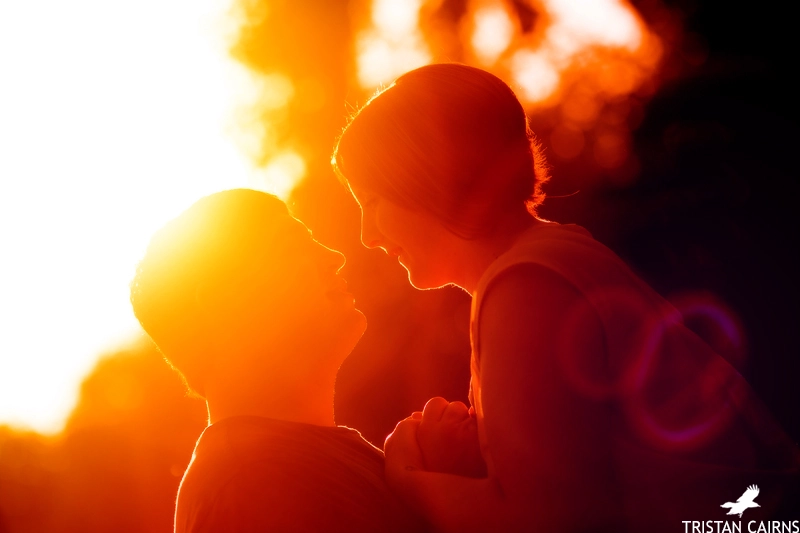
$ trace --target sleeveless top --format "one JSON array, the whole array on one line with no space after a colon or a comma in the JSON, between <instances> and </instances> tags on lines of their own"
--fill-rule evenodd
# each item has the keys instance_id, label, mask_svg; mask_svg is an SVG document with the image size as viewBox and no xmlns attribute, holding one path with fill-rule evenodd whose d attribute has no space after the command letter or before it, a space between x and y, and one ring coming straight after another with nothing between
<instances>
[{"instance_id":1,"label":"sleeveless top","mask_svg":"<svg viewBox=\"0 0 800 533\"><path fill-rule=\"evenodd\" d=\"M620 258L579 226L543 222L527 230L508 251L494 261L480 279L473 297L470 329L472 350L470 399L481 421L481 340L479 334L483 300L492 283L512 267L530 263L550 270L578 290L601 323L606 348L602 364L587 365L578 358L558 362L574 392L595 401L610 403L613 421L609 428L617 488L622 497L620 511L630 531L681 531L683 520L726 520L722 503L736 500L750 484L761 484L760 506L779 513L797 485L800 457L797 445L786 435L740 374L705 342L685 326L680 312L639 278ZM571 323L564 323L562 335L569 342L571 328L580 321L579 313Z\"/></svg>"}]
</instances>

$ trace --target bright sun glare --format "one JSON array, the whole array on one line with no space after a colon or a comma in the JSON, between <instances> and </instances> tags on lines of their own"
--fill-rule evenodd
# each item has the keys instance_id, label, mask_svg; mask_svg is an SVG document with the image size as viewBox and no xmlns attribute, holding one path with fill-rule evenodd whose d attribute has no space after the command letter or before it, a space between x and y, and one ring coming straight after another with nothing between
<instances>
[{"instance_id":1,"label":"bright sun glare","mask_svg":"<svg viewBox=\"0 0 800 533\"><path fill-rule=\"evenodd\" d=\"M658 34L649 27L629 0L529 0L523 3L504 0L467 0L458 7L436 0L360 0L371 17L361 17L355 41L356 63L359 84L367 93L389 83L403 72L432 62L458 60L484 68L508 82L530 113L540 112L557 121L548 137L552 153L562 160L573 159L587 152L599 168L615 172L613 178L619 182L635 177L636 159L631 153L629 124L634 123L638 106L652 94L657 83L664 44Z\"/></svg>"},{"instance_id":2,"label":"bright sun glare","mask_svg":"<svg viewBox=\"0 0 800 533\"><path fill-rule=\"evenodd\" d=\"M590 91L617 95L630 93L652 74L659 56L658 41L626 0L533 0L530 5L542 16L531 31L523 35L511 12L511 3L503 0L468 0L465 7L469 13L467 25L459 30L462 44L477 64L505 78L514 85L524 103L531 109L556 103L565 95L560 93L570 72L579 71ZM404 72L431 62L434 58L420 29L419 20L427 8L441 4L430 0L372 0L369 6L372 15L358 35L356 41L358 78L362 88L371 89L390 82ZM601 83L592 77L602 77Z\"/></svg>"},{"instance_id":3,"label":"bright sun glare","mask_svg":"<svg viewBox=\"0 0 800 533\"><path fill-rule=\"evenodd\" d=\"M371 5L371 26L359 33L356 43L359 81L363 87L373 87L390 80L409 70L427 64L431 58L418 24L418 15L423 0L374 0Z\"/></svg>"},{"instance_id":4,"label":"bright sun glare","mask_svg":"<svg viewBox=\"0 0 800 533\"><path fill-rule=\"evenodd\" d=\"M225 23L230 0L191 0L116 2L101 0L50 1L40 2L0 2L0 236L4 256L0 266L0 423L50 432L58 432L75 402L78 385L101 352L139 333L128 300L128 282L152 232L204 194L227 188L249 186L287 194L292 180L302 176L305 164L296 154L284 153L261 171L256 171L229 137L234 131L232 104L245 88L239 83L247 78L228 56Z\"/></svg>"},{"instance_id":5,"label":"bright sun glare","mask_svg":"<svg viewBox=\"0 0 800 533\"><path fill-rule=\"evenodd\" d=\"M274 146L263 161L265 139L276 137L258 113L284 109L300 90L283 74L255 74L232 60L227 52L237 28L231 0L189 0L117 2L102 0L0 2L0 240L4 255L0 267L0 423L57 433L74 405L79 384L101 353L140 333L128 301L128 282L152 232L201 196L222 189L245 186L267 190L285 198L306 173L306 161L290 148ZM604 97L631 93L652 73L659 54L658 43L625 0L536 0L537 9L547 14L530 34L522 35L506 1L470 0L468 22L459 33L468 57L514 81L527 105L550 105L560 98L566 123L554 133L554 148L563 155L578 154L584 144L575 134L596 116L593 112ZM358 79L367 90L435 59L421 26L432 0L362 0L370 15L354 38ZM613 132L598 140L596 148L612 167L624 150ZM568 76L576 90L566 93Z\"/></svg>"}]
</instances>

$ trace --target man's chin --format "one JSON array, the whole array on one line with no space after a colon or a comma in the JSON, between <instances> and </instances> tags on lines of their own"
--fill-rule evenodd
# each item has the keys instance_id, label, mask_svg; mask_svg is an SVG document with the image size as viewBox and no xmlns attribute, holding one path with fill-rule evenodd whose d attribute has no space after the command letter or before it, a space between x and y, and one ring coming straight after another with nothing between
<instances>
[{"instance_id":1,"label":"man's chin","mask_svg":"<svg viewBox=\"0 0 800 533\"><path fill-rule=\"evenodd\" d=\"M360 340L367 328L367 320L364 314L359 309L354 309L353 323L352 330L347 330L352 332L350 347L347 353L349 354L355 347Z\"/></svg>"},{"instance_id":2,"label":"man's chin","mask_svg":"<svg viewBox=\"0 0 800 533\"><path fill-rule=\"evenodd\" d=\"M360 310L353 308L351 312L341 318L329 331L330 346L341 354L341 359L344 360L356 346L366 330L367 324L367 320L364 314Z\"/></svg>"}]
</instances>

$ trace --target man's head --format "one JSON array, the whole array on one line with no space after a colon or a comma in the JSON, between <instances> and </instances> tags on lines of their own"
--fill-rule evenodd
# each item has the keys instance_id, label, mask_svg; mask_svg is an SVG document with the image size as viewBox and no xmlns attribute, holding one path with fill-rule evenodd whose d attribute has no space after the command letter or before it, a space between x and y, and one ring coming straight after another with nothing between
<instances>
[{"instance_id":1,"label":"man's head","mask_svg":"<svg viewBox=\"0 0 800 533\"><path fill-rule=\"evenodd\" d=\"M365 327L365 318L355 307L344 282L337 274L344 263L344 256L317 243L303 224L291 216L283 202L271 195L248 189L235 189L214 194L201 199L155 234L131 284L131 301L137 318L173 366L179 370L193 390L204 396L207 380L214 375L247 372L251 374L270 373L273 378L303 378L303 372L334 371L359 339Z\"/></svg>"}]
</instances>

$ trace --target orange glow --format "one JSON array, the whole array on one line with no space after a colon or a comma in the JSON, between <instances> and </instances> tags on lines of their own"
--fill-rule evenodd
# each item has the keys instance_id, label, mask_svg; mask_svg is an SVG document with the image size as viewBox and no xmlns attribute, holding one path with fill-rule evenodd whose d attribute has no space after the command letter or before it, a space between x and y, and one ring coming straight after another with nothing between
<instances>
[{"instance_id":1,"label":"orange glow","mask_svg":"<svg viewBox=\"0 0 800 533\"><path fill-rule=\"evenodd\" d=\"M570 93L561 106L561 113L563 118L568 122L572 124L584 126L591 126L597 119L600 112L600 107L602 102L598 101L598 95L593 91L584 87L578 87Z\"/></svg>"},{"instance_id":2,"label":"orange glow","mask_svg":"<svg viewBox=\"0 0 800 533\"><path fill-rule=\"evenodd\" d=\"M260 174L256 176L253 184L253 188L270 192L283 199L288 199L292 191L306 175L306 167L304 159L293 151L286 151L278 154L271 158L266 166Z\"/></svg>"},{"instance_id":3,"label":"orange glow","mask_svg":"<svg viewBox=\"0 0 800 533\"><path fill-rule=\"evenodd\" d=\"M539 16L532 32L524 34L510 17L508 4L500 0L474 0L468 3L471 31L463 39L478 63L504 77L513 79L522 89L522 96L528 104L542 103L556 95L557 89L592 78L597 90L613 94L631 93L652 71L659 57L658 39L649 31L630 5L623 0L540 0L532 3ZM394 1L388 0L373 0L371 25L360 33L357 39L359 82L367 90L389 81L401 73L431 61L449 59L432 57L421 39L418 18L422 4L419 0ZM579 70L578 79L569 79L574 70Z\"/></svg>"},{"instance_id":4,"label":"orange glow","mask_svg":"<svg viewBox=\"0 0 800 533\"><path fill-rule=\"evenodd\" d=\"M551 134L551 141L550 145L557 155L564 159L570 159L578 156L583 150L585 146L585 139L582 130L568 125L562 125L555 128Z\"/></svg>"},{"instance_id":5,"label":"orange glow","mask_svg":"<svg viewBox=\"0 0 800 533\"><path fill-rule=\"evenodd\" d=\"M784 421L792 423L790 379L772 380L791 373L793 268L783 240L787 209L768 198L790 199L784 147L791 138L767 67L748 47L721 40L711 12L690 13L693 3L658 0L325 0L298 2L271 0L175 0L0 2L0 243L0 533L42 532L77 533L135 532L172 533L177 489L209 414L204 402L187 396L179 377L142 333L131 309L129 284L152 233L198 198L223 189L247 187L277 194L318 239L348 256L342 272L370 326L336 377L335 423L355 428L379 447L398 421L435 395L468 402L470 374L470 296L463 290L416 291L398 260L362 246L358 205L331 171L330 153L353 108L400 74L432 61L456 61L486 69L506 80L523 101L553 175L540 216L584 225L662 290L709 285L721 295L689 292L673 302L693 331L715 351L757 377ZM312 262L280 272L255 260L219 292L236 289L263 312L251 321L226 313L220 331L276 331L310 344L320 339L291 305L267 306L266 295L303 285L292 305L318 294L321 265ZM564 357L554 359L555 369L578 394L610 404L625 393L635 398L662 370L650 356L632 372L610 372L577 335L563 335ZM688 449L722 427L707 409L681 426L645 402L630 407L630 426L662 449ZM316 395L319 383L299 377L310 366L293 357L285 365L298 375L266 388L285 398L298 383ZM714 366L694 375L703 395L722 389L729 374ZM636 309L613 290L602 305L624 318ZM563 329L570 332L596 317L593 309L576 306L579 313ZM280 247L304 259L307 248L291 246L292 234L280 233ZM256 352L241 334L237 345L221 335L229 352ZM352 308L352 301L337 282L330 302ZM260 241L248 248L269 261L274 251ZM269 358L293 354L270 342ZM648 345L656 345L665 329L653 328ZM303 324L299 337L280 324ZM213 266L215 258L191 261L191 265ZM669 89L649 103L665 79ZM445 152L424 146L433 159ZM200 285L193 299L210 296ZM703 34L683 35L684 25Z\"/></svg>"},{"instance_id":6,"label":"orange glow","mask_svg":"<svg viewBox=\"0 0 800 533\"><path fill-rule=\"evenodd\" d=\"M233 2L232 19L234 27L230 42L230 55L237 61L240 93L236 97L238 108L234 129L239 145L257 167L248 179L248 187L272 193L286 202L308 174L320 173L318 154L323 141L326 151L336 133L319 127L319 122L334 112L339 112L343 97L338 92L338 82L343 76L335 46L320 47L315 39L336 40L336 33L346 31L348 27L335 21L340 6L309 10L290 3L243 0L229 0ZM404 23L398 13L384 9L373 15L380 27L396 37L404 26L416 26L416 17ZM308 32L309 38L300 37L302 32Z\"/></svg>"},{"instance_id":7,"label":"orange glow","mask_svg":"<svg viewBox=\"0 0 800 533\"><path fill-rule=\"evenodd\" d=\"M523 95L530 105L547 101L550 97L558 98L557 91L569 82L582 84L597 75L594 71L602 71L618 65L626 66L639 64L638 52L646 35L646 30L632 8L626 3L614 0L596 0L591 2L568 0L543 0L537 7L547 15L546 22L534 31L534 36L516 52L515 57L527 57L519 54L533 54L537 61L517 59L511 66L511 77L525 88ZM621 85L607 82L605 87L595 84L596 90L614 93L629 92L636 88L638 71L630 68L626 72L631 79L624 79ZM554 81L549 73L544 88L532 89L536 76L544 69L558 73L558 79ZM566 74L579 68L577 79L568 80ZM615 73L623 68L617 67Z\"/></svg>"},{"instance_id":8,"label":"orange glow","mask_svg":"<svg viewBox=\"0 0 800 533\"><path fill-rule=\"evenodd\" d=\"M419 27L419 14L422 4L421 0L374 0L371 7L370 26L358 33L356 39L358 78L363 87L375 87L390 81L404 72L428 63L432 59Z\"/></svg>"},{"instance_id":9,"label":"orange glow","mask_svg":"<svg viewBox=\"0 0 800 533\"><path fill-rule=\"evenodd\" d=\"M561 77L558 67L546 53L538 52L523 49L516 52L512 57L511 69L516 82L521 90L519 94L520 98L528 102L537 102L545 100L555 92L559 85Z\"/></svg>"},{"instance_id":10,"label":"orange glow","mask_svg":"<svg viewBox=\"0 0 800 533\"><path fill-rule=\"evenodd\" d=\"M485 68L507 81L515 90L529 112L556 110L561 130L552 134L557 145L552 147L559 158L570 159L583 153L584 144L590 143L597 163L605 170L621 167L628 157L629 127L625 120L607 120L607 107L633 97L641 98L652 93L652 85L657 79L662 50L661 41L626 0L533 0L523 4L502 0L467 0L464 11L450 27L442 23L442 2L411 0L403 1L373 0L372 18L356 39L358 82L363 89L370 91L410 69L435 61L459 61ZM586 136L574 132L594 130L602 120L604 132ZM449 32L458 44L450 47L442 33Z\"/></svg>"},{"instance_id":11,"label":"orange glow","mask_svg":"<svg viewBox=\"0 0 800 533\"><path fill-rule=\"evenodd\" d=\"M318 94L312 94L315 88L295 84L291 78L285 74L275 73L268 74L250 73L241 85L243 89L239 95L240 108L237 115L237 140L240 147L258 167L249 175L248 187L271 193L286 201L296 187L306 175L306 165L304 159L293 150L284 147L279 140L285 128L285 117L288 106L300 100L315 107L323 97ZM305 96L301 100L298 96Z\"/></svg>"},{"instance_id":12,"label":"orange glow","mask_svg":"<svg viewBox=\"0 0 800 533\"><path fill-rule=\"evenodd\" d=\"M486 5L478 8L473 12L473 28L470 43L481 64L487 66L494 64L502 53L508 48L512 41L514 29L513 23L505 6L500 1L494 1Z\"/></svg>"},{"instance_id":13,"label":"orange glow","mask_svg":"<svg viewBox=\"0 0 800 533\"><path fill-rule=\"evenodd\" d=\"M594 156L598 165L604 168L615 168L620 166L624 163L628 156L628 147L626 139L620 134L613 132L609 132L598 135L594 147Z\"/></svg>"},{"instance_id":14,"label":"orange glow","mask_svg":"<svg viewBox=\"0 0 800 533\"><path fill-rule=\"evenodd\" d=\"M80 382L94 365L100 351L140 333L128 301L128 285L140 253L154 230L195 199L218 189L246 186L252 169L227 134L233 90L229 71L233 64L216 29L208 26L228 9L228 0L163 2L147 0L132 5L94 0L40 2L0 2L0 59L3 97L0 101L0 141L0 239L4 244L0 276L0 330L4 345L0 357L0 423L58 433L76 402Z\"/></svg>"}]
</instances>

